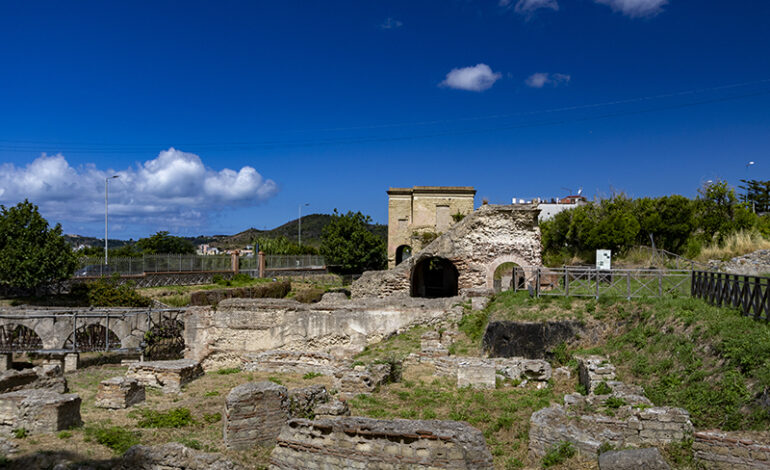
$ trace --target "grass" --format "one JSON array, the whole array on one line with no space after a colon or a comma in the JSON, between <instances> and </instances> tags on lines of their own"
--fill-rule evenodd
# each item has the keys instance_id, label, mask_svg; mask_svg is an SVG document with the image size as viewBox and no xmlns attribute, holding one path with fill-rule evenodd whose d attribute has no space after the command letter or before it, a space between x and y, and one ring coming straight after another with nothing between
<instances>
[{"instance_id":1,"label":"grass","mask_svg":"<svg viewBox=\"0 0 770 470\"><path fill-rule=\"evenodd\" d=\"M91 426L85 428L85 438L87 442L92 440L112 450L117 454L121 455L134 445L139 444L139 432L131 431L119 426L111 426L107 427L101 426Z\"/></svg>"},{"instance_id":2,"label":"grass","mask_svg":"<svg viewBox=\"0 0 770 470\"><path fill-rule=\"evenodd\" d=\"M727 260L759 250L770 249L770 240L764 237L757 230L742 230L731 234L721 243L715 242L702 248L697 260L706 261L710 259Z\"/></svg>"},{"instance_id":3,"label":"grass","mask_svg":"<svg viewBox=\"0 0 770 470\"><path fill-rule=\"evenodd\" d=\"M363 365L373 363L379 361L385 361L392 360L401 361L411 353L420 351L420 337L427 331L427 327L415 327L388 339L367 347L360 353L355 356L356 361Z\"/></svg>"},{"instance_id":4,"label":"grass","mask_svg":"<svg viewBox=\"0 0 770 470\"><path fill-rule=\"evenodd\" d=\"M137 426L141 428L178 428L194 424L195 422L189 409L179 407L164 412L151 409L143 409L135 410L134 416L138 418Z\"/></svg>"},{"instance_id":5,"label":"grass","mask_svg":"<svg viewBox=\"0 0 770 470\"><path fill-rule=\"evenodd\" d=\"M571 443L564 441L550 449L542 459L542 466L546 468L561 464L571 458L576 454L576 450Z\"/></svg>"}]
</instances>

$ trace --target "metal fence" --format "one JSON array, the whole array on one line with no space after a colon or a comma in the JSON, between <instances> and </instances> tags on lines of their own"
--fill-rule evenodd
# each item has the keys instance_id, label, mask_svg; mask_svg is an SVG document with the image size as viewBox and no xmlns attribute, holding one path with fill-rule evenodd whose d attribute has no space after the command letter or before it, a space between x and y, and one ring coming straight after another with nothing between
<instances>
[{"instance_id":1,"label":"metal fence","mask_svg":"<svg viewBox=\"0 0 770 470\"><path fill-rule=\"evenodd\" d=\"M711 304L719 307L724 306L730 306L740 309L744 315L751 316L758 320L770 321L770 278L766 277L739 275L714 272L693 271L692 278L691 296L703 299Z\"/></svg>"},{"instance_id":2,"label":"metal fence","mask_svg":"<svg viewBox=\"0 0 770 470\"><path fill-rule=\"evenodd\" d=\"M515 267L512 274L511 286L514 290L531 289L536 296L572 296L597 298L604 296L624 297L628 299L644 297L685 296L690 295L691 270L625 269L599 270L592 267L549 268L541 267Z\"/></svg>"},{"instance_id":3,"label":"metal fence","mask_svg":"<svg viewBox=\"0 0 770 470\"><path fill-rule=\"evenodd\" d=\"M142 275L146 273L191 272L215 272L232 271L232 257L228 255L146 255L142 257L109 257L109 264L105 266L103 257L84 257L79 259L79 266L74 275L76 277L93 277L110 276L114 274L125 275ZM321 268L325 267L325 261L323 256L311 255L265 255L265 264L267 269L278 269L283 268L306 269ZM238 258L239 270L256 271L259 267L259 256L244 256Z\"/></svg>"}]
</instances>

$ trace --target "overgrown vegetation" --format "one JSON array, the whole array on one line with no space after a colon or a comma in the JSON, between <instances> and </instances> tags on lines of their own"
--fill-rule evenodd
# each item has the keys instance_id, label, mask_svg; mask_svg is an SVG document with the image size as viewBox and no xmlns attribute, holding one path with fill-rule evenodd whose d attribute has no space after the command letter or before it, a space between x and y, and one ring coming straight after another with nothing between
<instances>
[{"instance_id":1,"label":"overgrown vegetation","mask_svg":"<svg viewBox=\"0 0 770 470\"><path fill-rule=\"evenodd\" d=\"M129 448L140 443L139 432L129 430L119 426L89 426L84 429L84 433L86 441L92 440L111 449L117 454L121 455L126 452Z\"/></svg>"},{"instance_id":2,"label":"overgrown vegetation","mask_svg":"<svg viewBox=\"0 0 770 470\"><path fill-rule=\"evenodd\" d=\"M563 441L548 450L548 451L542 460L542 466L546 468L564 463L567 460L573 457L576 453L574 446L570 442Z\"/></svg>"},{"instance_id":3,"label":"overgrown vegetation","mask_svg":"<svg viewBox=\"0 0 770 470\"><path fill-rule=\"evenodd\" d=\"M137 419L137 426L143 428L177 428L187 426L195 423L190 410L186 408L174 408L167 411L160 411L149 409L140 409L133 412L133 416Z\"/></svg>"},{"instance_id":4,"label":"overgrown vegetation","mask_svg":"<svg viewBox=\"0 0 770 470\"><path fill-rule=\"evenodd\" d=\"M132 283L128 283L120 284L118 279L113 278L111 279L101 279L91 282L74 284L72 288L72 295L85 300L87 304L91 306L112 307L145 307L151 305L152 301L137 292Z\"/></svg>"},{"instance_id":5,"label":"overgrown vegetation","mask_svg":"<svg viewBox=\"0 0 770 470\"><path fill-rule=\"evenodd\" d=\"M652 239L657 247L692 258L699 254L703 246L714 245L721 246L730 235L739 231L755 231L759 236L770 237L770 215L759 216L754 213L749 203L739 201L734 190L723 181L708 184L699 190L699 196L693 200L678 195L650 198L631 199L621 194L559 213L552 219L541 224L544 255L544 261L549 265L562 264L576 257L593 262L596 249L610 249L615 253L623 254L634 245L649 245Z\"/></svg>"},{"instance_id":6,"label":"overgrown vegetation","mask_svg":"<svg viewBox=\"0 0 770 470\"><path fill-rule=\"evenodd\" d=\"M338 213L335 209L330 223L322 229L321 254L325 256L327 265L333 266L341 273L360 273L367 270L379 270L385 267L387 259L385 242L370 231L371 217L366 216L359 212L349 212L343 215Z\"/></svg>"}]
</instances>

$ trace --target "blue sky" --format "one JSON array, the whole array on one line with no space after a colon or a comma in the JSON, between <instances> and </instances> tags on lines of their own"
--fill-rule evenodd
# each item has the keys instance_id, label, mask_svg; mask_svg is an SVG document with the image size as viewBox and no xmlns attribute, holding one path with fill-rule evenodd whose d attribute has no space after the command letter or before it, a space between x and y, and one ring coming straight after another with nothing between
<instances>
[{"instance_id":1,"label":"blue sky","mask_svg":"<svg viewBox=\"0 0 770 470\"><path fill-rule=\"evenodd\" d=\"M104 176L119 174L110 184L110 238L139 238L163 229L182 235L232 233L251 227L271 228L296 217L299 204L310 203L303 213L360 210L382 223L387 221L386 188L419 185L465 185L477 187L477 202L508 203L512 197L561 196L582 186L589 197L605 197L618 190L635 197L678 193L693 197L704 181L722 178L735 185L741 177L767 179L770 166L770 3L753 0L490 0L283 2L102 2L3 2L0 9L0 202L7 206L29 197L52 223L61 222L67 234L102 235Z\"/></svg>"}]
</instances>

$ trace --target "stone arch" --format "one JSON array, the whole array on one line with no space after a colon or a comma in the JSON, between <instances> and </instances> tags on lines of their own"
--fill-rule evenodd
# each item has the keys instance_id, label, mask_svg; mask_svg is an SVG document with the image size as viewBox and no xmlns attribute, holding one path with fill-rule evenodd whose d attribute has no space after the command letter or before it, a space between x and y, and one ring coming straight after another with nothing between
<instances>
[{"instance_id":1,"label":"stone arch","mask_svg":"<svg viewBox=\"0 0 770 470\"><path fill-rule=\"evenodd\" d=\"M112 328L107 328L101 320L87 322L79 326L76 330L68 336L63 345L63 349L73 349L76 341L77 350L82 352L91 351L101 351L107 349L118 349L122 347L121 339Z\"/></svg>"},{"instance_id":2,"label":"stone arch","mask_svg":"<svg viewBox=\"0 0 770 470\"><path fill-rule=\"evenodd\" d=\"M494 275L498 267L505 263L514 263L520 267L524 268L525 276L525 282L528 282L531 278L532 269L528 269L529 267L521 256L510 254L499 257L487 264L486 281L486 286L490 289L494 288Z\"/></svg>"},{"instance_id":3,"label":"stone arch","mask_svg":"<svg viewBox=\"0 0 770 470\"><path fill-rule=\"evenodd\" d=\"M428 298L451 297L458 295L459 273L454 264L449 260L442 257L435 256L431 257L425 257L414 263L410 279L410 293L412 297L424 297Z\"/></svg>"},{"instance_id":4,"label":"stone arch","mask_svg":"<svg viewBox=\"0 0 770 470\"><path fill-rule=\"evenodd\" d=\"M395 264L398 265L402 262L411 257L412 253L412 247L405 244L397 247L396 251L395 260Z\"/></svg>"},{"instance_id":5,"label":"stone arch","mask_svg":"<svg viewBox=\"0 0 770 470\"><path fill-rule=\"evenodd\" d=\"M5 352L32 351L43 349L43 339L33 328L21 323L9 323L0 326L0 351Z\"/></svg>"}]
</instances>

